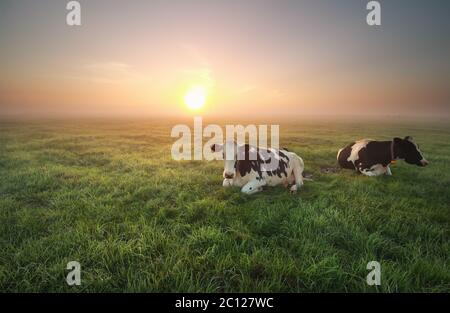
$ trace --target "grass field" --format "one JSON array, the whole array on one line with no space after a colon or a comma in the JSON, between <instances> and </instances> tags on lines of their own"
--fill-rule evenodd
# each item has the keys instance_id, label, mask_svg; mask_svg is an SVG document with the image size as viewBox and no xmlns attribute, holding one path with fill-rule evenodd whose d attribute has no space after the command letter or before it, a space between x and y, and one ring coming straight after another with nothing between
<instances>
[{"instance_id":1,"label":"grass field","mask_svg":"<svg viewBox=\"0 0 450 313\"><path fill-rule=\"evenodd\" d=\"M235 292L409 292L450 292L450 126L444 124L404 123L287 122L281 124L281 145L299 154L305 161L306 171L313 174L314 182L307 182L298 195L291 195L282 187L275 187L253 196L242 195L238 189L222 189L222 162L172 161L170 155L172 122L150 120L122 121L75 121L21 122L0 121L0 291L56 291ZM336 150L348 142L365 137L383 140L406 135L414 136L431 165L424 169L399 162L392 168L393 177L368 178L348 171L321 173L321 167L336 166ZM73 259L82 263L81 286L68 286L65 280L67 263ZM382 286L376 287L366 285L367 263L373 260L380 261L382 269Z\"/></svg>"}]
</instances>

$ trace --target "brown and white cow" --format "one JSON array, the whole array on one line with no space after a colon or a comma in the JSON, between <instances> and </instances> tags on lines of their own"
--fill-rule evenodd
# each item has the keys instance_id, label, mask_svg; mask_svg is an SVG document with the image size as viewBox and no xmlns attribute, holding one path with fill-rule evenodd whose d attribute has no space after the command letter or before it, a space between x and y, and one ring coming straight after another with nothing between
<instances>
[{"instance_id":1,"label":"brown and white cow","mask_svg":"<svg viewBox=\"0 0 450 313\"><path fill-rule=\"evenodd\" d=\"M399 138L395 138L391 141L376 141L368 139L364 139L354 142L339 150L337 156L338 163L342 168L349 169L354 169L367 176L376 176L384 174L388 175L392 175L389 165L393 161L401 159L410 164L421 166L425 166L429 163L424 157L418 146L409 135L403 139Z\"/></svg>"},{"instance_id":2,"label":"brown and white cow","mask_svg":"<svg viewBox=\"0 0 450 313\"><path fill-rule=\"evenodd\" d=\"M294 153L284 149L263 148L251 146L247 144L241 145L233 141L226 141L225 144L215 144L210 147L213 152L221 152L224 161L223 182L223 187L233 186L242 187L241 192L248 194L252 194L261 191L264 186L288 185L292 184L290 191L294 194L303 184L303 177L304 163L302 159Z\"/></svg>"}]
</instances>

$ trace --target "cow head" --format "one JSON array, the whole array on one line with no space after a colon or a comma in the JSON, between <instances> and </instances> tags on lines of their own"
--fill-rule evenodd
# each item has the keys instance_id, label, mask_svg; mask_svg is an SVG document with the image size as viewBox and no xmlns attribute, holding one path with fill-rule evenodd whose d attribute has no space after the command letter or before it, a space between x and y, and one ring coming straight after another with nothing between
<instances>
[{"instance_id":1,"label":"cow head","mask_svg":"<svg viewBox=\"0 0 450 313\"><path fill-rule=\"evenodd\" d=\"M399 157L403 159L408 163L413 164L420 166L425 166L430 163L424 158L422 153L420 150L418 145L413 141L412 137L408 136L403 139L399 138L394 138L394 142L399 149Z\"/></svg>"},{"instance_id":2,"label":"cow head","mask_svg":"<svg viewBox=\"0 0 450 313\"><path fill-rule=\"evenodd\" d=\"M223 177L227 179L232 179L236 176L236 172L238 168L238 162L242 162L248 165L253 161L258 161L265 160L269 157L265 154L264 154L263 158L256 148L247 144L241 145L232 140L228 140L223 144L215 144L211 145L211 152L221 152L222 156L225 161ZM266 168L276 167L278 163L278 159L273 158L271 161L266 163L264 169L262 166L260 170L266 170Z\"/></svg>"},{"instance_id":3,"label":"cow head","mask_svg":"<svg viewBox=\"0 0 450 313\"><path fill-rule=\"evenodd\" d=\"M223 160L225 160L224 170L223 173L223 177L227 179L233 179L236 175L236 169L235 165L237 158L238 149L238 145L233 141L227 141L223 144L215 144L211 145L211 152L221 152L222 154Z\"/></svg>"}]
</instances>

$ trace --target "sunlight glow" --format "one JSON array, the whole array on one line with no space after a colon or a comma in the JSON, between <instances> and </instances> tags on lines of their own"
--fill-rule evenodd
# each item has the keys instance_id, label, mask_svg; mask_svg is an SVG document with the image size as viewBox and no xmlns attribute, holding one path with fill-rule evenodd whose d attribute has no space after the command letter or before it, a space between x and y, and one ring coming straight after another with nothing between
<instances>
[{"instance_id":1,"label":"sunlight glow","mask_svg":"<svg viewBox=\"0 0 450 313\"><path fill-rule=\"evenodd\" d=\"M185 94L184 99L185 103L189 109L196 110L197 110L201 109L204 105L206 101L206 91L204 87L200 86L197 86L193 87Z\"/></svg>"}]
</instances>

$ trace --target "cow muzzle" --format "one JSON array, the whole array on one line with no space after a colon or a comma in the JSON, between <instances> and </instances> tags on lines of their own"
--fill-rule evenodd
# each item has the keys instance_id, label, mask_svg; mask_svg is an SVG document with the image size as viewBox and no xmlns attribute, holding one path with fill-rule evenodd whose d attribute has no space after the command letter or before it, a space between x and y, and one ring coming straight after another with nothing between
<instances>
[{"instance_id":1,"label":"cow muzzle","mask_svg":"<svg viewBox=\"0 0 450 313\"><path fill-rule=\"evenodd\" d=\"M234 177L234 173L226 172L224 172L223 177L227 179L233 179Z\"/></svg>"}]
</instances>

